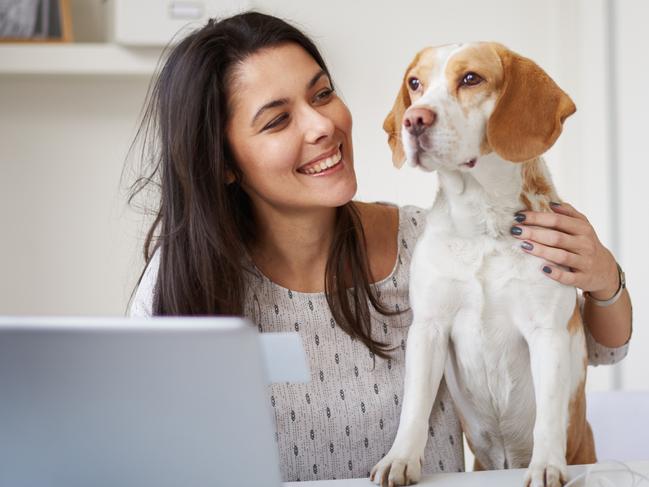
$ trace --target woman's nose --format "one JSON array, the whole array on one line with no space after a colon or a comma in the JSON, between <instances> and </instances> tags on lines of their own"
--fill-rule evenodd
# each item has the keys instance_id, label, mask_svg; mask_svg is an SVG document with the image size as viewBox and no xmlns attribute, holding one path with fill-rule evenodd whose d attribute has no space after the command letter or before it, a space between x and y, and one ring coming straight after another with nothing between
<instances>
[{"instance_id":1,"label":"woman's nose","mask_svg":"<svg viewBox=\"0 0 649 487\"><path fill-rule=\"evenodd\" d=\"M335 124L331 118L312 107L308 107L303 114L303 124L306 141L310 143L316 143L322 139L333 135L335 128Z\"/></svg>"}]
</instances>

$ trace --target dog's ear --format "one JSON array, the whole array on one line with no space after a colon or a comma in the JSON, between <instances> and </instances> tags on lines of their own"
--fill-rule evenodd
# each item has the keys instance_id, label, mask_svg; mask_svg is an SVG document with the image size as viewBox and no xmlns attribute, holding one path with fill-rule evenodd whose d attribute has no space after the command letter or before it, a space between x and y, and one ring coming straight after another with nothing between
<instances>
[{"instance_id":1,"label":"dog's ear","mask_svg":"<svg viewBox=\"0 0 649 487\"><path fill-rule=\"evenodd\" d=\"M417 63L421 55L421 50L411 62L405 71L399 92L396 97L393 107L386 117L383 124L383 129L388 135L388 143L392 151L392 161L395 167L400 168L403 166L406 157L401 139L401 127L404 113L411 103L407 82L408 73Z\"/></svg>"},{"instance_id":2,"label":"dog's ear","mask_svg":"<svg viewBox=\"0 0 649 487\"><path fill-rule=\"evenodd\" d=\"M534 62L513 52L501 45L493 43L493 47L499 55L503 66L503 82L500 94L487 126L487 142L496 153L506 160L514 162L523 162L540 156L552 146L560 135L565 119L576 111L576 107L568 95Z\"/></svg>"}]
</instances>

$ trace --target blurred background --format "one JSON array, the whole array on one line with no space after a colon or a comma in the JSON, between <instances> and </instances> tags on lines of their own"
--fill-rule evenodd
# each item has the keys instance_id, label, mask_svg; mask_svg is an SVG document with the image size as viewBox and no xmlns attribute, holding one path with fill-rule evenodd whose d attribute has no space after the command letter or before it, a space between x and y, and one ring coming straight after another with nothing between
<instances>
[{"instance_id":1,"label":"blurred background","mask_svg":"<svg viewBox=\"0 0 649 487\"><path fill-rule=\"evenodd\" d=\"M405 168L398 172L392 166L382 122L391 107L405 69L416 52L424 46L471 40L496 40L538 62L575 101L579 111L567 121L563 136L546 156L561 197L589 217L603 243L613 251L626 272L628 285L635 304L634 336L629 355L619 366L590 368L589 390L648 389L649 313L645 301L649 296L649 261L643 253L649 246L647 191L649 172L645 152L649 98L644 76L649 76L648 35L649 2L642 0L490 0L381 2L330 0L326 3L288 0L173 1L151 0L58 0L59 22L52 31L60 36L26 42L17 40L0 44L0 315L123 315L143 263L142 243L149 221L142 212L125 204L131 169L138 161L130 160L123 180L127 151L135 135L146 93L164 45L193 18L198 26L209 16L223 16L249 8L281 16L306 31L322 50L340 93L354 116L354 144L359 200L430 206L436 189L436 176Z\"/></svg>"}]
</instances>

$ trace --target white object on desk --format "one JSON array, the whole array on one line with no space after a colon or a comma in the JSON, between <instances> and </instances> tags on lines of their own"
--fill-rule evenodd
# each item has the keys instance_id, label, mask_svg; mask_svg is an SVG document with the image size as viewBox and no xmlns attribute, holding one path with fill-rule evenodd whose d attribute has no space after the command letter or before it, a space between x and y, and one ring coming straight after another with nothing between
<instances>
[{"instance_id":1,"label":"white object on desk","mask_svg":"<svg viewBox=\"0 0 649 487\"><path fill-rule=\"evenodd\" d=\"M307 364L306 356L300 335L296 332L270 332L259 334L260 343L265 362L265 368L267 372L267 380L271 383L282 382L305 383L310 381L310 370Z\"/></svg>"},{"instance_id":2,"label":"white object on desk","mask_svg":"<svg viewBox=\"0 0 649 487\"><path fill-rule=\"evenodd\" d=\"M426 476L416 485L420 487L523 487L526 469L513 469L509 470L457 473L443 473ZM369 487L375 485L367 478L349 479L320 481L284 482L283 487ZM629 467L645 476L649 476L649 461L628 462ZM624 480L630 477L627 475L613 474L609 477L616 487L632 487L633 484L624 485ZM587 466L568 466L570 480L586 471ZM578 483L578 487L600 487L596 484L590 484L586 486L582 483ZM648 487L649 483L636 483L636 487Z\"/></svg>"},{"instance_id":3,"label":"white object on desk","mask_svg":"<svg viewBox=\"0 0 649 487\"><path fill-rule=\"evenodd\" d=\"M625 459L630 461L646 459L649 455L649 391L612 391L587 393L587 415L594 434L597 457L600 461L605 460Z\"/></svg>"}]
</instances>

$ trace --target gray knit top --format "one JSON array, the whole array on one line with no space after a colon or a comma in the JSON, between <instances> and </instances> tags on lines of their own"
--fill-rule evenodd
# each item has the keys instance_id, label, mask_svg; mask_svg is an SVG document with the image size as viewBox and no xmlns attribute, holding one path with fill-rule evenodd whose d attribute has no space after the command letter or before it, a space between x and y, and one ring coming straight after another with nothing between
<instances>
[{"instance_id":1,"label":"gray knit top","mask_svg":"<svg viewBox=\"0 0 649 487\"><path fill-rule=\"evenodd\" d=\"M406 311L396 316L384 316L372 311L372 338L398 347L387 360L372 355L360 340L354 340L341 329L332 317L324 293L306 293L290 290L272 282L257 269L249 279L244 314L263 332L297 331L301 336L311 371L311 382L304 384L278 383L268 386L267 396L275 418L275 440L280 454L282 481L337 479L356 477L368 477L371 469L389 450L397 432L402 400L407 332L412 320L408 299L409 267L414 245L425 224L425 211L419 208L408 206L399 208L398 256L390 275L375 284L381 301L391 309ZM429 421L428 437L422 473L463 471L464 467L463 447L461 430L446 384L442 381ZM157 252L146 271L130 309L130 316L150 316L158 264ZM590 364L614 363L626 356L628 345L612 349L598 345L587 332Z\"/></svg>"}]
</instances>

